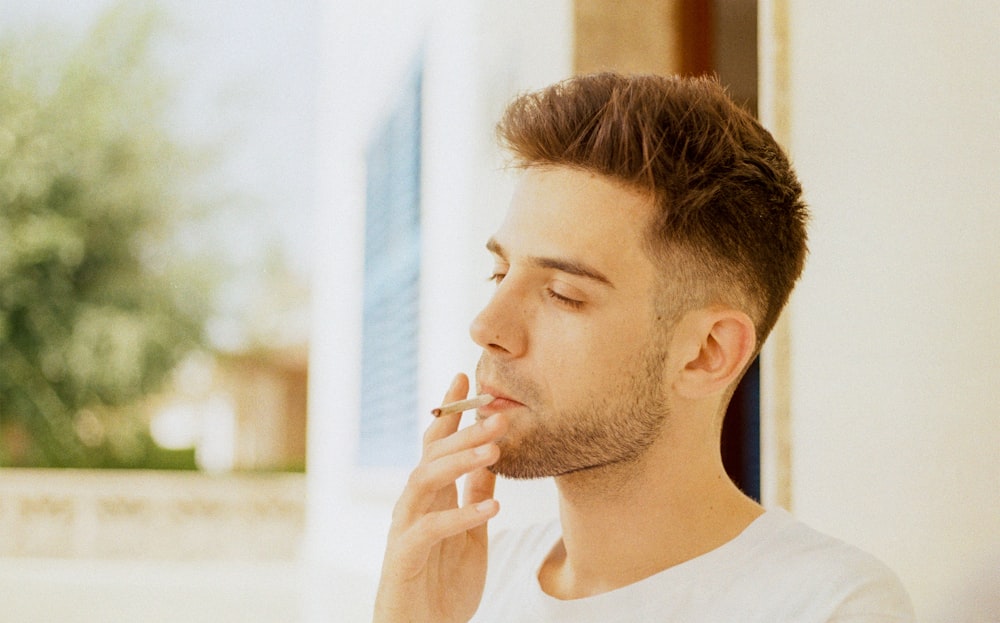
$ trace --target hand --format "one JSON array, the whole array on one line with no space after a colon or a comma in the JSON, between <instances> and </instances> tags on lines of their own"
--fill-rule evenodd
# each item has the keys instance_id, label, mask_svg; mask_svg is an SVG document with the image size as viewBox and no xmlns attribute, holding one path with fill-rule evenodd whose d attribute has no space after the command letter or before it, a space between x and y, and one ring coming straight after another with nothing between
<instances>
[{"instance_id":1,"label":"hand","mask_svg":"<svg viewBox=\"0 0 1000 623\"><path fill-rule=\"evenodd\" d=\"M495 442L506 433L507 423L500 414L458 431L461 413L436 418L424 434L422 459L411 474L394 510L374 613L374 623L465 623L473 616L481 599L485 583L488 544L487 521L499 513L499 506L492 497L496 478L487 468L499 458L499 449ZM445 403L463 399L468 394L469 378L459 374L445 396ZM456 480L466 474L463 505L459 507Z\"/></svg>"}]
</instances>

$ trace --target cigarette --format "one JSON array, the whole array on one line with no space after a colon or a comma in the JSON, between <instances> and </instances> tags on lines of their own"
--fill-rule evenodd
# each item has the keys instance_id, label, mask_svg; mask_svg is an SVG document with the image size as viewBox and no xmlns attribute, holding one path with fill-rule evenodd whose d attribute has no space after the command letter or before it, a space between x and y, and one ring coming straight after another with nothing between
<instances>
[{"instance_id":1,"label":"cigarette","mask_svg":"<svg viewBox=\"0 0 1000 623\"><path fill-rule=\"evenodd\" d=\"M494 397L488 394L483 394L471 398L446 404L432 410L431 413L436 417L465 411L483 406L493 401Z\"/></svg>"}]
</instances>

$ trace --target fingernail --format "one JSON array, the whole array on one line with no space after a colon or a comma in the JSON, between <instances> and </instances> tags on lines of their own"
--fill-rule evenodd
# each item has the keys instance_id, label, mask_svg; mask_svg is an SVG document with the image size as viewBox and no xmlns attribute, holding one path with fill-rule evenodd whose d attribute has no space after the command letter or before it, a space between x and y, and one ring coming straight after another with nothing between
<instances>
[{"instance_id":1,"label":"fingernail","mask_svg":"<svg viewBox=\"0 0 1000 623\"><path fill-rule=\"evenodd\" d=\"M487 499L476 504L476 510L482 513L490 513L495 509L496 501L492 499Z\"/></svg>"},{"instance_id":2,"label":"fingernail","mask_svg":"<svg viewBox=\"0 0 1000 623\"><path fill-rule=\"evenodd\" d=\"M492 444L485 444L474 449L474 454L480 457L488 455L492 449Z\"/></svg>"}]
</instances>

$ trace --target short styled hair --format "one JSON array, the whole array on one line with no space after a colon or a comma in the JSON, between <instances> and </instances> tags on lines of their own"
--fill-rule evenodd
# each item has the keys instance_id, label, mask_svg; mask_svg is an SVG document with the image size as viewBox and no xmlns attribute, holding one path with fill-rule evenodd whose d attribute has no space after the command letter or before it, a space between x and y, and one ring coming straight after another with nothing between
<instances>
[{"instance_id":1,"label":"short styled hair","mask_svg":"<svg viewBox=\"0 0 1000 623\"><path fill-rule=\"evenodd\" d=\"M742 308L755 321L758 349L775 324L803 268L807 247L807 210L801 198L801 188L786 156L768 131L730 99L715 77L690 78L655 75L625 75L609 72L575 77L518 97L509 105L496 129L500 142L513 156L518 167L566 166L597 173L651 196L657 207L647 242L652 256L662 262L675 315L698 305L722 302Z\"/></svg>"}]
</instances>

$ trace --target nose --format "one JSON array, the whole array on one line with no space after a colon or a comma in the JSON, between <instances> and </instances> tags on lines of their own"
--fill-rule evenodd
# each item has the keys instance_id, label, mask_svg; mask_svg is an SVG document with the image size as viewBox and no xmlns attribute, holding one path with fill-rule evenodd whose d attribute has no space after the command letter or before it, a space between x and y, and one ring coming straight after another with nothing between
<instances>
[{"instance_id":1,"label":"nose","mask_svg":"<svg viewBox=\"0 0 1000 623\"><path fill-rule=\"evenodd\" d=\"M490 300L474 319L470 326L470 335L475 343L485 350L497 355L515 357L522 355L527 348L527 331L526 324L527 312L524 299L518 295L508 277L496 290Z\"/></svg>"}]
</instances>

